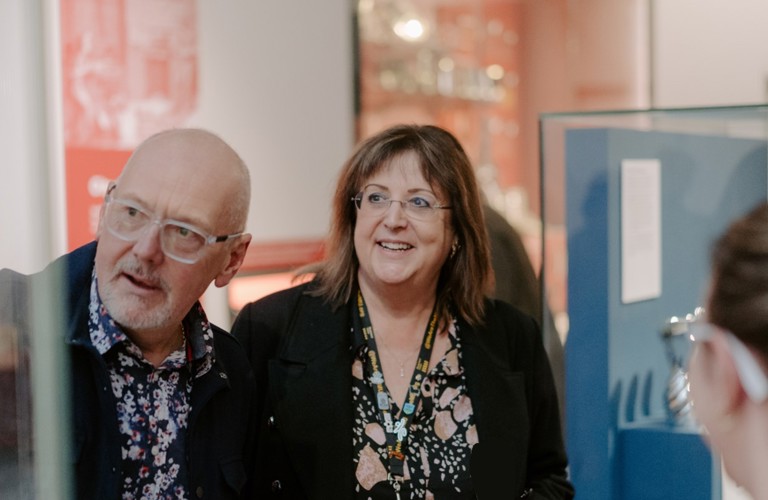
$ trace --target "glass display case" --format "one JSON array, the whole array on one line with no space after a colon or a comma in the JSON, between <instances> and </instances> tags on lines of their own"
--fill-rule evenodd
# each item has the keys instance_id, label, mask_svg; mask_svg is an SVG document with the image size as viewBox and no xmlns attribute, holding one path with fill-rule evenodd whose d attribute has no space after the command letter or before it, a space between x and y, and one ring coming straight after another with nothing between
<instances>
[{"instance_id":1,"label":"glass display case","mask_svg":"<svg viewBox=\"0 0 768 500\"><path fill-rule=\"evenodd\" d=\"M751 106L542 115L540 120L543 242L543 292L551 307L565 345L566 383L565 426L572 478L580 497L594 499L723 498L719 461L709 452L686 408L684 370L689 348L686 336L675 334L701 303L707 286L710 242L734 219L766 199L768 187L768 106Z\"/></svg>"}]
</instances>

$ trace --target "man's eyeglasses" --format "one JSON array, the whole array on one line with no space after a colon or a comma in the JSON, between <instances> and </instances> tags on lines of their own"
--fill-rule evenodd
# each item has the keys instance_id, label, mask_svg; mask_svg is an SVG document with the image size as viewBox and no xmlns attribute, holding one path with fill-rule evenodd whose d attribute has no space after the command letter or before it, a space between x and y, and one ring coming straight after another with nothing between
<instances>
[{"instance_id":1,"label":"man's eyeglasses","mask_svg":"<svg viewBox=\"0 0 768 500\"><path fill-rule=\"evenodd\" d=\"M703 319L699 319L689 325L689 338L693 343L705 342L712 339L718 330L723 333L732 355L741 384L749 398L756 403L760 403L768 398L768 377L753 354L742 341L737 338L734 334Z\"/></svg>"},{"instance_id":2,"label":"man's eyeglasses","mask_svg":"<svg viewBox=\"0 0 768 500\"><path fill-rule=\"evenodd\" d=\"M171 219L161 219L132 200L114 198L111 193L117 185L113 184L108 188L105 203L104 223L108 231L115 236L125 241L137 241L152 224L157 224L160 229L160 235L161 247L165 255L179 262L190 264L197 262L203 253L203 249L209 245L226 241L241 236L242 232L219 236L211 235L200 229L187 223Z\"/></svg>"},{"instance_id":3,"label":"man's eyeglasses","mask_svg":"<svg viewBox=\"0 0 768 500\"><path fill-rule=\"evenodd\" d=\"M388 194L377 189L368 187L351 199L355 204L361 215L380 216L384 214L390 207L392 203L399 203L402 207L409 218L422 221L432 221L436 219L438 214L438 210L452 208L451 206L439 204L437 200L429 194L423 193L412 197L406 200L395 200L390 198Z\"/></svg>"}]
</instances>

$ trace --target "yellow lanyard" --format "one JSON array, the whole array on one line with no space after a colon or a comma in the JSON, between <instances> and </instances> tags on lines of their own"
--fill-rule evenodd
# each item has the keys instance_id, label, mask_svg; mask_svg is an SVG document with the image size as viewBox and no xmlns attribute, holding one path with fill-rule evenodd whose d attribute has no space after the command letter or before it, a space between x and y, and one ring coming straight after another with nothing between
<instances>
[{"instance_id":1,"label":"yellow lanyard","mask_svg":"<svg viewBox=\"0 0 768 500\"><path fill-rule=\"evenodd\" d=\"M404 473L405 449L411 424L421 395L421 385L429 372L429 362L437 329L437 309L436 304L433 310L424 335L423 341L399 420L394 420L389 402L389 398L380 364L378 352L370 319L362 294L359 290L357 297L358 313L355 318L355 328L360 330L368 347L368 356L371 368L371 373L368 379L375 392L376 402L379 412L380 422L385 430L389 463L389 472L388 476L399 499L400 483L403 479Z\"/></svg>"}]
</instances>

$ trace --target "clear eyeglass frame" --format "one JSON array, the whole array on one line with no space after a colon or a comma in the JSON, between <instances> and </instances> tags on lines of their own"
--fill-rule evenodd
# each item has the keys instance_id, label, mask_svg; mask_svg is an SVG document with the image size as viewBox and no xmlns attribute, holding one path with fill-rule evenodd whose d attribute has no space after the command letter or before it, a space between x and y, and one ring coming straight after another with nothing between
<instances>
[{"instance_id":1,"label":"clear eyeglass frame","mask_svg":"<svg viewBox=\"0 0 768 500\"><path fill-rule=\"evenodd\" d=\"M399 203L408 217L420 221L434 221L439 213L438 210L445 210L453 208L449 205L440 204L436 201L422 195L416 195L407 200L398 200L390 198L384 193L377 191L369 191L365 190L360 192L351 198L359 212L365 215L380 216L387 212L393 203Z\"/></svg>"},{"instance_id":2,"label":"clear eyeglass frame","mask_svg":"<svg viewBox=\"0 0 768 500\"><path fill-rule=\"evenodd\" d=\"M752 401L759 404L768 399L768 377L758 361L748 347L731 332L709 322L704 319L699 319L689 325L689 339L695 344L711 340L718 331L723 333L733 358L737 373L744 391Z\"/></svg>"},{"instance_id":3,"label":"clear eyeglass frame","mask_svg":"<svg viewBox=\"0 0 768 500\"><path fill-rule=\"evenodd\" d=\"M104 220L105 226L110 233L121 240L130 242L139 240L148 228L153 224L158 225L162 252L168 257L179 262L187 264L194 264L200 259L205 248L211 245L227 241L242 236L244 232L221 235L212 235L193 225L170 218L162 219L133 200L117 198L113 196L113 192L116 187L116 183L110 183L105 198L105 209Z\"/></svg>"}]
</instances>

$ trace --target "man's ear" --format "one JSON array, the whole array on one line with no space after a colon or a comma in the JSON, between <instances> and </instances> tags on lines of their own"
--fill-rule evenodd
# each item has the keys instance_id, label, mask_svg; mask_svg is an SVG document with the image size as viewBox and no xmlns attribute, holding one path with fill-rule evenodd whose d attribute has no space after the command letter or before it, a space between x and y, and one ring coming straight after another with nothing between
<instances>
[{"instance_id":1,"label":"man's ear","mask_svg":"<svg viewBox=\"0 0 768 500\"><path fill-rule=\"evenodd\" d=\"M252 238L251 234L246 234L239 237L237 243L233 246L228 255L228 259L225 267L215 278L214 283L216 287L222 287L227 285L236 274L240 268L244 260L247 250Z\"/></svg>"},{"instance_id":2,"label":"man's ear","mask_svg":"<svg viewBox=\"0 0 768 500\"><path fill-rule=\"evenodd\" d=\"M99 212L99 218L95 238L97 241L101 235L103 231L104 221L104 216L106 207L106 203L102 202Z\"/></svg>"}]
</instances>

